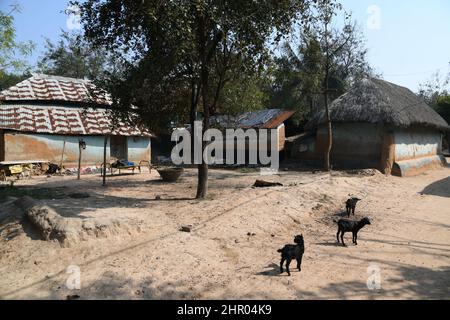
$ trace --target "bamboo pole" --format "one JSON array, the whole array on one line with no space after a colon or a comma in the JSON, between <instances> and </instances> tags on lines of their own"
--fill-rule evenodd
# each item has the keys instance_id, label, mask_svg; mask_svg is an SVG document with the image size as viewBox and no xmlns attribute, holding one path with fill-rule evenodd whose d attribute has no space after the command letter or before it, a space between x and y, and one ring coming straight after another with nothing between
<instances>
[{"instance_id":1,"label":"bamboo pole","mask_svg":"<svg viewBox=\"0 0 450 320\"><path fill-rule=\"evenodd\" d=\"M104 143L103 161L103 173L102 171L103 176L102 178L103 180L102 186L106 186L106 164L107 146L108 138L109 137L105 136Z\"/></svg>"},{"instance_id":2,"label":"bamboo pole","mask_svg":"<svg viewBox=\"0 0 450 320\"><path fill-rule=\"evenodd\" d=\"M60 173L62 173L62 170L64 161L64 157L66 146L66 139L64 139L63 143L63 147L62 152L60 164Z\"/></svg>"},{"instance_id":3,"label":"bamboo pole","mask_svg":"<svg viewBox=\"0 0 450 320\"><path fill-rule=\"evenodd\" d=\"M79 144L79 152L78 167L78 171L77 180L80 180L81 171L81 167L82 151L82 146L80 141Z\"/></svg>"}]
</instances>

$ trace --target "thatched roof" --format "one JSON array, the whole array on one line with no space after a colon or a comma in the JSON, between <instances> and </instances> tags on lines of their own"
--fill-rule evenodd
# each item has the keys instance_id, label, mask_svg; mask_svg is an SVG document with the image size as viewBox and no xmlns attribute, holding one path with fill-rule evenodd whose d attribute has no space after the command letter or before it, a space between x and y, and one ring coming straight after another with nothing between
<instances>
[{"instance_id":1,"label":"thatched roof","mask_svg":"<svg viewBox=\"0 0 450 320\"><path fill-rule=\"evenodd\" d=\"M356 84L345 94L336 99L330 106L330 114L332 122L361 122L377 124L387 124L399 127L422 126L431 127L440 130L450 130L450 128L446 121L420 98L408 89L382 80L371 78L367 78L360 81ZM321 111L313 116L309 123L305 126L308 130L316 128L318 125L326 122L325 111Z\"/></svg>"}]
</instances>

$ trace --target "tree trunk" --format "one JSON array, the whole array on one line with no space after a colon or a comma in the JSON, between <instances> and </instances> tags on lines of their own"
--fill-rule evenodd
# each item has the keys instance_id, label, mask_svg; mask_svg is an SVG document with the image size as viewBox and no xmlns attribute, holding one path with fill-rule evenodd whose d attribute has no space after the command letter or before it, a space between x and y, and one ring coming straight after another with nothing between
<instances>
[{"instance_id":1,"label":"tree trunk","mask_svg":"<svg viewBox=\"0 0 450 320\"><path fill-rule=\"evenodd\" d=\"M201 199L205 198L207 193L208 187L208 164L204 162L203 155L205 149L208 144L202 140L202 163L198 167L198 183L196 199ZM210 116L209 112L208 97L207 98L208 90L208 73L206 65L203 72L202 79L205 75L205 77L202 81L202 96L204 113L202 137L204 136L204 132L209 129L209 122Z\"/></svg>"},{"instance_id":2,"label":"tree trunk","mask_svg":"<svg viewBox=\"0 0 450 320\"><path fill-rule=\"evenodd\" d=\"M326 88L325 101L326 116L327 122L326 120L327 128L327 146L325 150L324 161L324 170L328 172L331 170L330 155L331 155L332 145L333 136L332 133L332 127L329 109L328 102L328 91Z\"/></svg>"},{"instance_id":3,"label":"tree trunk","mask_svg":"<svg viewBox=\"0 0 450 320\"><path fill-rule=\"evenodd\" d=\"M190 118L191 136L194 132L195 121L197 120L197 110L199 94L200 91L195 82L192 83L191 90L191 99L190 114ZM191 164L194 164L194 157L195 159L194 152L194 140L192 137L191 142Z\"/></svg>"},{"instance_id":4,"label":"tree trunk","mask_svg":"<svg viewBox=\"0 0 450 320\"><path fill-rule=\"evenodd\" d=\"M325 150L324 159L324 170L327 172L331 171L330 156L332 148L332 138L333 140L332 131L332 127L330 114L329 109L329 80L331 59L330 52L330 45L328 42L328 20L325 24L325 39L326 51L325 74L325 81L324 100L326 114L327 136L327 146Z\"/></svg>"},{"instance_id":5,"label":"tree trunk","mask_svg":"<svg viewBox=\"0 0 450 320\"><path fill-rule=\"evenodd\" d=\"M201 59L201 74L200 78L203 109L204 118L203 121L202 144L202 151L201 164L198 165L198 181L196 198L201 199L205 198L208 190L208 164L204 162L203 155L206 145L206 144L203 140L203 135L205 131L209 129L209 124L210 112L208 95L209 89L209 69L207 47L207 42L205 28L205 17L200 14L198 21L198 27L199 43Z\"/></svg>"},{"instance_id":6,"label":"tree trunk","mask_svg":"<svg viewBox=\"0 0 450 320\"><path fill-rule=\"evenodd\" d=\"M196 198L198 199L202 199L206 197L207 192L208 188L208 171L209 169L207 164L205 163L201 163L203 164L198 165L198 185Z\"/></svg>"},{"instance_id":7,"label":"tree trunk","mask_svg":"<svg viewBox=\"0 0 450 320\"><path fill-rule=\"evenodd\" d=\"M201 199L205 197L207 192L208 184L208 164L203 163L198 166L198 176L197 193L196 198ZM194 124L197 119L197 113L198 93L201 90L194 85L193 84L192 91L191 109L190 115L191 133L194 134ZM191 150L194 151L194 136L191 140ZM191 160L194 161L194 152L192 152ZM204 147L202 142L202 151L203 153ZM209 116L208 121L209 123ZM203 91L202 94L203 97Z\"/></svg>"},{"instance_id":8,"label":"tree trunk","mask_svg":"<svg viewBox=\"0 0 450 320\"><path fill-rule=\"evenodd\" d=\"M331 118L329 108L329 89L328 85L329 81L329 71L330 69L329 56L327 53L327 58L325 74L325 81L324 100L326 116L327 134L327 143L324 155L324 170L328 172L331 170L330 156L332 148L332 139L333 141Z\"/></svg>"}]
</instances>

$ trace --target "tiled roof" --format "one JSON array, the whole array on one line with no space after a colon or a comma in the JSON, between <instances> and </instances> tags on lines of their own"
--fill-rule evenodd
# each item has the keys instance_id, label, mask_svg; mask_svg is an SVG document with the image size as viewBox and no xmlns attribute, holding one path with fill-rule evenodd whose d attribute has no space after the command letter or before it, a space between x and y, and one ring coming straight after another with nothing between
<instances>
[{"instance_id":1,"label":"tiled roof","mask_svg":"<svg viewBox=\"0 0 450 320\"><path fill-rule=\"evenodd\" d=\"M68 135L111 135L134 136L152 136L147 130L140 130L127 125L121 122L114 128L111 127L112 122L107 110L103 108L89 108L40 105L35 105L23 103L10 103L0 105L0 129L6 129L18 131L55 134Z\"/></svg>"},{"instance_id":2,"label":"tiled roof","mask_svg":"<svg viewBox=\"0 0 450 320\"><path fill-rule=\"evenodd\" d=\"M107 94L103 91L97 88L92 82L87 80L45 75L33 75L33 76L5 90L0 92L0 101L61 101L87 103L92 103L100 105L110 105L111 101Z\"/></svg>"}]
</instances>

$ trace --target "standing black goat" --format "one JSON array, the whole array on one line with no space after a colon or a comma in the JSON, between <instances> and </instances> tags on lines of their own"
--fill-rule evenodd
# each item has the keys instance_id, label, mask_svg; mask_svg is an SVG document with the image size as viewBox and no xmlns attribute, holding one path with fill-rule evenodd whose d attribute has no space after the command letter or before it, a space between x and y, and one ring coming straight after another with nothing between
<instances>
[{"instance_id":1,"label":"standing black goat","mask_svg":"<svg viewBox=\"0 0 450 320\"><path fill-rule=\"evenodd\" d=\"M355 245L357 245L357 235L360 230L366 225L370 225L371 224L370 220L366 217L359 221L353 221L345 219L341 219L337 222L335 221L338 225L337 239L338 243L340 243L339 236L340 234L341 241L344 247L345 246L346 246L344 242L344 234L347 232L352 232L353 236L352 240Z\"/></svg>"},{"instance_id":2,"label":"standing black goat","mask_svg":"<svg viewBox=\"0 0 450 320\"><path fill-rule=\"evenodd\" d=\"M346 211L349 218L350 216L350 215L352 212L354 216L355 214L356 204L360 201L362 200L354 197L349 199L346 202Z\"/></svg>"},{"instance_id":3,"label":"standing black goat","mask_svg":"<svg viewBox=\"0 0 450 320\"><path fill-rule=\"evenodd\" d=\"M289 266L292 260L296 259L297 263L297 267L300 272L301 269L302 258L305 250L304 246L304 242L303 235L297 235L294 239L295 245L290 244L286 245L281 249L277 250L281 253L280 273L283 273L283 265L286 260L286 270L289 277L290 274Z\"/></svg>"}]
</instances>

